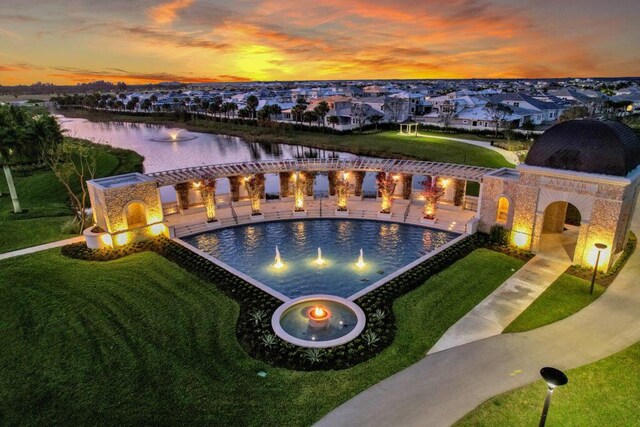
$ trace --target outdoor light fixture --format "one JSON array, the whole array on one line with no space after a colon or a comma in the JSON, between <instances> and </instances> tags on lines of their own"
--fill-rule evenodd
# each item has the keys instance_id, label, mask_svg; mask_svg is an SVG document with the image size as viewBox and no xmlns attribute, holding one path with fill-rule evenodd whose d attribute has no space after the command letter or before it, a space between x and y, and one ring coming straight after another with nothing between
<instances>
[{"instance_id":1,"label":"outdoor light fixture","mask_svg":"<svg viewBox=\"0 0 640 427\"><path fill-rule=\"evenodd\" d=\"M598 265L601 253L603 250L607 249L607 245L602 243L597 243L594 245L597 250L597 254L595 263L591 282L590 287L590 295L594 294L593 293L594 285L596 277Z\"/></svg>"},{"instance_id":2,"label":"outdoor light fixture","mask_svg":"<svg viewBox=\"0 0 640 427\"><path fill-rule=\"evenodd\" d=\"M550 405L551 397L555 388L563 385L567 384L568 380L567 376L561 371L555 368L551 367L545 367L541 369L540 373L542 377L546 382L548 386L548 391L546 396L542 413L539 425L539 427L544 427L546 422L547 413Z\"/></svg>"}]
</instances>

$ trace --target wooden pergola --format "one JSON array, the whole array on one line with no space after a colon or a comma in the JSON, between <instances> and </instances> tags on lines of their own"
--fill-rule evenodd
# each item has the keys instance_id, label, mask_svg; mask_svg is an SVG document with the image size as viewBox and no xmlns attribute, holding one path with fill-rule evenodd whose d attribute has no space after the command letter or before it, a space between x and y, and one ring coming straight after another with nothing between
<instances>
[{"instance_id":1,"label":"wooden pergola","mask_svg":"<svg viewBox=\"0 0 640 427\"><path fill-rule=\"evenodd\" d=\"M426 161L391 159L363 158L353 159L321 159L277 160L235 163L200 166L150 173L146 175L155 179L159 186L164 186L208 178L222 178L232 176L244 176L262 173L262 174L299 171L325 172L330 171L365 171L374 172L383 171L391 173L400 173L439 176L443 176L470 181L481 182L484 175L495 170L491 168Z\"/></svg>"}]
</instances>

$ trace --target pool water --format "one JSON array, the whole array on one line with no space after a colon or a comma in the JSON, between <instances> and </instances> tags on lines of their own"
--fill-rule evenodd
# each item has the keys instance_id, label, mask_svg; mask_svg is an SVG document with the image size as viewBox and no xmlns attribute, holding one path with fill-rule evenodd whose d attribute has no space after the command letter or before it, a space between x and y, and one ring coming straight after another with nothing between
<instances>
[{"instance_id":1,"label":"pool water","mask_svg":"<svg viewBox=\"0 0 640 427\"><path fill-rule=\"evenodd\" d=\"M365 220L337 219L309 219L307 220L283 221L246 225L211 231L184 238L186 242L281 293L291 298L315 294L327 294L346 298L352 295L457 237L458 234L411 225ZM276 245L279 250L284 267L278 269L274 267ZM356 266L360 249L363 249L365 265L361 267ZM323 265L317 264L319 246L322 250Z\"/></svg>"}]
</instances>

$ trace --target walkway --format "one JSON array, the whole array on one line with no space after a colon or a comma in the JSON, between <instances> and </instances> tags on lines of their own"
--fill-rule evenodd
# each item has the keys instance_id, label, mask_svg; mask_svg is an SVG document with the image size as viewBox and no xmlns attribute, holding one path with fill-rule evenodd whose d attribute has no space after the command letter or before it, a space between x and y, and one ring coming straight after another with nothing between
<instances>
[{"instance_id":1,"label":"walkway","mask_svg":"<svg viewBox=\"0 0 640 427\"><path fill-rule=\"evenodd\" d=\"M31 247L0 254L0 261L6 259L42 251L63 246L70 244L81 242L84 242L84 236L76 236L76 237Z\"/></svg>"},{"instance_id":2,"label":"walkway","mask_svg":"<svg viewBox=\"0 0 640 427\"><path fill-rule=\"evenodd\" d=\"M417 363L377 384L343 404L318 422L318 426L388 426L393 425L446 426L451 425L484 401L498 394L530 383L539 379L539 368L549 365L566 370L594 362L624 349L640 340L640 284L637 279L640 275L640 250L636 250L613 283L599 299L574 315L553 324L523 333L499 335L428 355ZM633 231L640 232L640 209L636 208Z\"/></svg>"},{"instance_id":3,"label":"walkway","mask_svg":"<svg viewBox=\"0 0 640 427\"><path fill-rule=\"evenodd\" d=\"M423 134L418 134L417 136L421 137L439 139L456 141L485 148L490 149L499 153L508 161L514 164L518 164L519 162L517 155L513 152L498 147L492 146L489 142L476 140L464 139L452 137L437 136L430 134L425 135Z\"/></svg>"},{"instance_id":4,"label":"walkway","mask_svg":"<svg viewBox=\"0 0 640 427\"><path fill-rule=\"evenodd\" d=\"M534 257L493 292L457 322L449 328L436 344L431 349L428 354L434 353L482 339L501 334L506 327L512 322L562 274L572 264L567 257L557 257L551 254L541 254Z\"/></svg>"}]
</instances>

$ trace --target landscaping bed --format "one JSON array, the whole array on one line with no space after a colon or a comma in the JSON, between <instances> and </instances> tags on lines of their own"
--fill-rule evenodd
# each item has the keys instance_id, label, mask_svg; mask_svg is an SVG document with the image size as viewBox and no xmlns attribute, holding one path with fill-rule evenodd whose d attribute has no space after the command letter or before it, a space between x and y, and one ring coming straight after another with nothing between
<instances>
[{"instance_id":1,"label":"landscaping bed","mask_svg":"<svg viewBox=\"0 0 640 427\"><path fill-rule=\"evenodd\" d=\"M487 243L484 235L477 234L468 237L441 252L355 301L363 310L367 318L366 327L362 334L354 340L346 344L326 349L308 349L292 345L276 336L271 326L271 319L275 310L282 302L238 277L178 244L165 238L161 238L135 243L116 250L109 249L95 250L87 248L83 242L66 246L61 249L62 253L71 258L93 261L111 261L134 253L153 251L174 262L184 269L213 284L239 303L241 311L237 326L237 338L245 350L254 357L276 366L299 370L325 370L345 369L367 360L379 353L393 341L396 329L392 306L395 299L420 286L430 277L438 273L476 249Z\"/></svg>"}]
</instances>

